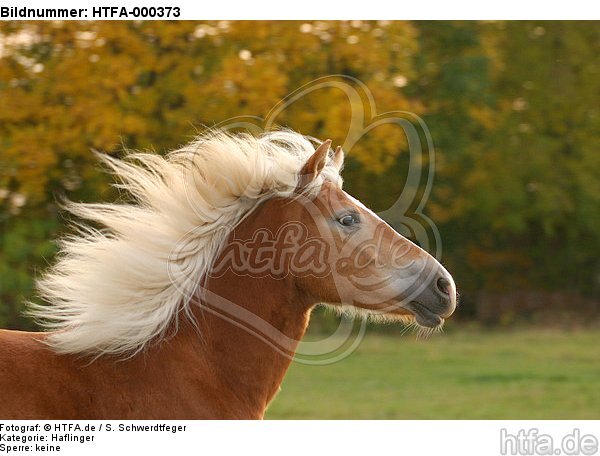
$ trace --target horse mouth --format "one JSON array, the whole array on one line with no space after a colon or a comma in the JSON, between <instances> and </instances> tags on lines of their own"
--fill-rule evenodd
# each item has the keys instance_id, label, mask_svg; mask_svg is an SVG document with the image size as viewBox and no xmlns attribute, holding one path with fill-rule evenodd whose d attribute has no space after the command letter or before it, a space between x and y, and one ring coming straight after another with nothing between
<instances>
[{"instance_id":1,"label":"horse mouth","mask_svg":"<svg viewBox=\"0 0 600 456\"><path fill-rule=\"evenodd\" d=\"M431 328L436 328L441 326L444 322L444 318L430 310L425 306L415 301L413 301L406 305L405 306L406 310L410 311L413 314L416 321L420 326Z\"/></svg>"}]
</instances>

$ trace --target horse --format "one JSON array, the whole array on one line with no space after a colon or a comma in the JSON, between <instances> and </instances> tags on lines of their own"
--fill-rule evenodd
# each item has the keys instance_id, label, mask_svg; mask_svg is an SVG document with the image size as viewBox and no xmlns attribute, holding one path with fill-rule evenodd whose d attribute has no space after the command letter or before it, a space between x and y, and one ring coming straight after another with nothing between
<instances>
[{"instance_id":1,"label":"horse","mask_svg":"<svg viewBox=\"0 0 600 456\"><path fill-rule=\"evenodd\" d=\"M452 276L434 257L398 233L363 204L342 190L343 149L287 129L256 135L218 131L204 133L190 143L165 155L132 151L122 159L96 154L117 180L115 184L125 198L116 203L65 203L66 209L78 217L71 234L60 240L56 262L36 281L42 303L29 303L29 314L43 325L43 332L0 330L0 419L261 419L278 390L307 327L312 309L321 303L336 309L353 309L358 315L410 322L427 330L439 329L456 308L456 287Z\"/></svg>"}]
</instances>

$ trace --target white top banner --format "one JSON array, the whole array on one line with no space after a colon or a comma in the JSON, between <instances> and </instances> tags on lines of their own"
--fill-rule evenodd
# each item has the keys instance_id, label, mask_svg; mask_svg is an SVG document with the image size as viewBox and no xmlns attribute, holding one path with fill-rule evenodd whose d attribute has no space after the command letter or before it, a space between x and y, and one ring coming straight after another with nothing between
<instances>
[{"instance_id":1,"label":"white top banner","mask_svg":"<svg viewBox=\"0 0 600 456\"><path fill-rule=\"evenodd\" d=\"M388 0L371 0L367 2L326 2L314 0L306 0L302 2L286 2L279 0L267 0L193 1L189 0L167 1L125 1L103 0L81 1L58 0L34 1L15 0L1 3L0 8L0 19L6 20L44 19L51 20L189 20L221 19L226 20L248 20L269 19L273 20L344 19L375 19L448 20L452 19L507 20L521 19L582 20L599 19L599 3L580 0L573 0L569 2L525 2L514 0L506 0L502 2L475 2L471 0L443 1L396 2Z\"/></svg>"}]
</instances>

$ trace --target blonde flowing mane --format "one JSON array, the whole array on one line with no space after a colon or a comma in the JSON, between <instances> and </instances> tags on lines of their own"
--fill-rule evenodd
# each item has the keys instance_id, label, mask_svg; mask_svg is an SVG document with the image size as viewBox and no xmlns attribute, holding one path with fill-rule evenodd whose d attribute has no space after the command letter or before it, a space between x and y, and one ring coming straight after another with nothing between
<instances>
[{"instance_id":1,"label":"blonde flowing mane","mask_svg":"<svg viewBox=\"0 0 600 456\"><path fill-rule=\"evenodd\" d=\"M61 240L57 262L38 282L38 290L48 305L30 304L30 313L48 329L54 331L47 341L57 352L128 355L141 351L149 342L162 338L182 311L189 316L191 298L208 272L231 230L262 201L275 196L293 196L302 167L315 150L315 140L290 131L269 132L257 137L246 134L230 134L220 131L211 131L165 156L149 153L130 153L123 161L101 155L101 160L121 181L115 185L133 198L132 204L97 204L69 203L66 208L78 217L103 225L103 230L77 223L75 233ZM318 190L325 180L340 181L339 171L330 158L323 172L306 190L310 193Z\"/></svg>"}]
</instances>

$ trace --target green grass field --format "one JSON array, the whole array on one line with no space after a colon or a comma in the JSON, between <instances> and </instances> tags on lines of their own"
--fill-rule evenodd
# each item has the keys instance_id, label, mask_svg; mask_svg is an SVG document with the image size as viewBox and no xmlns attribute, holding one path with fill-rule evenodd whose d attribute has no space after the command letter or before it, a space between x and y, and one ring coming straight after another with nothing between
<instances>
[{"instance_id":1,"label":"green grass field","mask_svg":"<svg viewBox=\"0 0 600 456\"><path fill-rule=\"evenodd\" d=\"M414 336L385 335L368 332L357 351L347 358L332 365L318 366L293 363L283 383L281 391L269 408L266 418L273 419L600 419L600 331L589 330L570 332L534 330L491 331L454 328L454 332L437 335L427 340L415 340Z\"/></svg>"}]
</instances>

